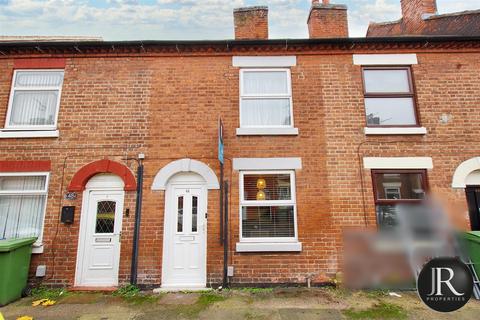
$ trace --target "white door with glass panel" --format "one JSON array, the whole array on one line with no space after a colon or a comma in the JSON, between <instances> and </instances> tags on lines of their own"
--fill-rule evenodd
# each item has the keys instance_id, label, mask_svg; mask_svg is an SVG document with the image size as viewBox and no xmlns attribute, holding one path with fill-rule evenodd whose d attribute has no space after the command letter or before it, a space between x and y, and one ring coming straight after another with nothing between
<instances>
[{"instance_id":1,"label":"white door with glass panel","mask_svg":"<svg viewBox=\"0 0 480 320\"><path fill-rule=\"evenodd\" d=\"M120 247L122 224L122 218L124 195L124 191L86 191L84 195L88 198L84 200L84 206L81 220L79 249L77 265L77 269L76 286L114 286L118 285L118 276L120 253Z\"/></svg>"},{"instance_id":2,"label":"white door with glass panel","mask_svg":"<svg viewBox=\"0 0 480 320\"><path fill-rule=\"evenodd\" d=\"M206 188L201 185L170 185L167 190L165 220L162 284L163 288L204 288L206 284L206 213L207 203Z\"/></svg>"}]
</instances>

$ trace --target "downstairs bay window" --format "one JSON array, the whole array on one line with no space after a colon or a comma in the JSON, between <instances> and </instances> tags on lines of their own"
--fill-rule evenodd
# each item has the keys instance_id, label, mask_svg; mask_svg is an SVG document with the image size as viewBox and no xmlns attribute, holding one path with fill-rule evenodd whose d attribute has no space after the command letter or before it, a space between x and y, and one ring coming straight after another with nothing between
<instances>
[{"instance_id":1,"label":"downstairs bay window","mask_svg":"<svg viewBox=\"0 0 480 320\"><path fill-rule=\"evenodd\" d=\"M40 245L41 241L46 207L49 173L0 173L0 239L11 239L27 237L38 237L36 245Z\"/></svg>"},{"instance_id":2,"label":"downstairs bay window","mask_svg":"<svg viewBox=\"0 0 480 320\"><path fill-rule=\"evenodd\" d=\"M427 186L426 170L372 170L374 191L377 219L378 225L380 229L387 229L395 226L397 222L397 206L401 204L420 204L425 197Z\"/></svg>"},{"instance_id":3,"label":"downstairs bay window","mask_svg":"<svg viewBox=\"0 0 480 320\"><path fill-rule=\"evenodd\" d=\"M240 242L237 246L237 251L300 251L301 247L297 240L296 204L295 195L295 176L294 171L245 171L240 173Z\"/></svg>"}]
</instances>

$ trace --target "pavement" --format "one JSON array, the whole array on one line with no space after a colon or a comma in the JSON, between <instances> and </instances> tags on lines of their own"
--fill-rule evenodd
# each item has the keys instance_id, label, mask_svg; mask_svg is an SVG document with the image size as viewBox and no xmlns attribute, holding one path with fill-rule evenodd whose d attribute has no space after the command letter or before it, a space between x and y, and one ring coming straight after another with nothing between
<instances>
[{"instance_id":1,"label":"pavement","mask_svg":"<svg viewBox=\"0 0 480 320\"><path fill-rule=\"evenodd\" d=\"M273 320L364 319L460 319L478 319L480 314L480 302L472 299L465 307L452 313L444 314L430 310L420 301L415 292L396 292L401 296L394 296L382 291L351 291L344 289L322 288L285 288L265 289L248 288L231 290L199 292L166 293L154 294L150 292L140 292L123 294L69 292L53 293L46 291L33 297L25 298L0 308L0 312L6 320L15 320L23 316L27 316L34 320L52 319L113 320L191 319L226 320L249 319ZM56 303L51 306L32 306L32 302L41 298L53 299Z\"/></svg>"}]
</instances>

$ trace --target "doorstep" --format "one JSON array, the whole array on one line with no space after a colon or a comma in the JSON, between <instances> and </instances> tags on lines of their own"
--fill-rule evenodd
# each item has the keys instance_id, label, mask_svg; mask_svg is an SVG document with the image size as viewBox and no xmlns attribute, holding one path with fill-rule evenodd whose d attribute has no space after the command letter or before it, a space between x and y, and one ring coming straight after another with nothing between
<instances>
[{"instance_id":1,"label":"doorstep","mask_svg":"<svg viewBox=\"0 0 480 320\"><path fill-rule=\"evenodd\" d=\"M113 292L117 290L119 288L117 287L96 287L94 286L76 287L75 286L68 289L69 291L80 292Z\"/></svg>"},{"instance_id":2,"label":"doorstep","mask_svg":"<svg viewBox=\"0 0 480 320\"><path fill-rule=\"evenodd\" d=\"M189 291L187 292L206 291L213 291L213 288L201 287L190 287L186 286L188 287L162 287L153 289L153 293L175 292L182 292Z\"/></svg>"}]
</instances>

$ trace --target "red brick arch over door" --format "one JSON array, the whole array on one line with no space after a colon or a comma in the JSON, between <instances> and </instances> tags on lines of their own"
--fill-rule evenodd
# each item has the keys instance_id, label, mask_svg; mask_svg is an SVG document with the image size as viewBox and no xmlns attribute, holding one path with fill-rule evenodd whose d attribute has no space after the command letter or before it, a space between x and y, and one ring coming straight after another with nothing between
<instances>
[{"instance_id":1,"label":"red brick arch over door","mask_svg":"<svg viewBox=\"0 0 480 320\"><path fill-rule=\"evenodd\" d=\"M124 189L126 191L136 191L136 181L134 176L130 169L124 165L120 163L106 159L90 163L81 168L74 176L71 181L68 187L68 191L81 191L85 190L85 187L90 178L97 174L104 173L110 173L115 174L122 178L125 184Z\"/></svg>"}]
</instances>

